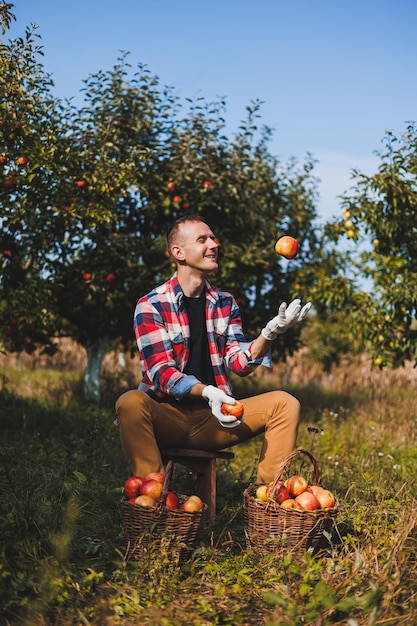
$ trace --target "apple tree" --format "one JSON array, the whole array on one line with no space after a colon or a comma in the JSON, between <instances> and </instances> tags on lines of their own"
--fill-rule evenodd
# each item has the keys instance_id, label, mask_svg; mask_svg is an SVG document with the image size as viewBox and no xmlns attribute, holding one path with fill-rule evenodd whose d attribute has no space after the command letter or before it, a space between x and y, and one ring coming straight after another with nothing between
<instances>
[{"instance_id":1,"label":"apple tree","mask_svg":"<svg viewBox=\"0 0 417 626\"><path fill-rule=\"evenodd\" d=\"M26 31L25 38L1 44L1 86L9 96L1 103L0 119L2 167L1 300L2 341L9 350L31 350L41 343L53 348L53 337L68 334L85 347L88 355L85 389L87 398L100 399L100 371L103 354L111 347L133 348L132 315L137 298L170 275L174 268L165 253L164 231L174 219L188 213L200 213L207 219L221 241L221 270L214 280L233 292L239 300L248 336L255 334L276 311L280 302L300 294L297 278L302 264L313 258L317 242L314 228L316 192L312 158L300 166L295 160L283 165L268 151L272 131L261 124L260 103L256 102L247 107L247 117L230 139L225 131L225 102L208 103L203 100L180 102L172 88L162 87L142 64L132 71L125 54L109 72L100 71L85 80L84 102L80 109L51 96L53 84L37 58L41 51L34 29ZM301 252L295 261L287 262L274 253L275 239L287 232L301 241ZM297 329L277 341L277 352L282 358L299 344Z\"/></svg>"},{"instance_id":2,"label":"apple tree","mask_svg":"<svg viewBox=\"0 0 417 626\"><path fill-rule=\"evenodd\" d=\"M50 306L52 299L51 264L60 253L60 232L69 234L68 220L54 209L57 190L56 163L63 158L62 148L66 132L61 102L51 95L52 82L39 60L42 51L35 26L26 29L25 37L6 41L0 39L0 90L5 95L0 102L0 336L4 348L13 351L32 351L39 345L44 345L46 349L53 349L54 317ZM9 13L2 25L4 35L13 16Z\"/></svg>"},{"instance_id":3,"label":"apple tree","mask_svg":"<svg viewBox=\"0 0 417 626\"><path fill-rule=\"evenodd\" d=\"M100 398L100 369L103 356L111 346L131 348L133 312L138 294L152 287L155 280L160 280L169 261L165 255L156 211L163 179L164 163L168 157L165 142L170 130L171 118L175 100L169 89L161 92L156 81L142 65L128 78L129 67L125 56L111 71L99 73L86 79L84 106L73 111L67 138L68 157L60 174L60 211L67 210L77 224L76 240L68 241L64 254L54 264L54 292L63 332L68 333L87 350L88 360L85 385L86 397L94 399Z\"/></svg>"},{"instance_id":4,"label":"apple tree","mask_svg":"<svg viewBox=\"0 0 417 626\"><path fill-rule=\"evenodd\" d=\"M313 289L319 312L334 316L341 333L353 348L369 351L376 366L399 367L409 360L417 365L417 299L415 286L417 281L417 233L416 226L417 204L417 131L414 123L410 123L400 137L392 132L386 132L383 142L383 149L379 152L380 164L376 173L372 175L366 175L358 171L353 171L354 184L350 194L343 195L341 205L342 218L326 226L325 234L328 244L344 250L329 271L318 278Z\"/></svg>"},{"instance_id":5,"label":"apple tree","mask_svg":"<svg viewBox=\"0 0 417 626\"><path fill-rule=\"evenodd\" d=\"M312 162L299 169L295 162L282 169L266 148L271 131L258 128L259 104L248 107L248 117L232 141L225 134L223 117L224 102L208 103L201 99L185 107L168 87L161 88L158 81L140 64L130 77L126 56L112 70L89 77L86 82L84 107L74 113L67 138L71 159L67 159L65 177L61 171L62 204L76 220L81 213L76 247L69 243L68 254L55 262L55 295L63 327L87 349L86 396L100 398L100 369L102 357L110 346L132 347L132 315L137 298L170 275L174 268L165 253L165 231L172 221L186 213L201 213L208 221L221 240L221 270L218 279L234 292L240 301L248 330L255 332L276 311L280 301L293 295L291 284L303 254L308 254L308 241L314 242L314 182L310 175ZM282 264L273 250L277 236L288 228L304 241L304 252L292 267ZM297 337L295 333L286 346L297 346ZM94 210L101 219L90 219L89 212Z\"/></svg>"}]
</instances>

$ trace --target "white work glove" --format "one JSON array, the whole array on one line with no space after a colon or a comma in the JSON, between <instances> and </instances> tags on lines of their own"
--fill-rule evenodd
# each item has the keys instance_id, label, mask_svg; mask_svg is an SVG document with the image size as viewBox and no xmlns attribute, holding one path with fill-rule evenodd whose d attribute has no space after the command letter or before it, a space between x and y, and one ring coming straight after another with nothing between
<instances>
[{"instance_id":1,"label":"white work glove","mask_svg":"<svg viewBox=\"0 0 417 626\"><path fill-rule=\"evenodd\" d=\"M280 305L277 316L272 319L262 330L261 333L264 338L271 341L275 339L278 335L283 333L290 328L294 326L305 318L311 307L311 301L302 307L301 306L301 299L294 299L288 306L285 302Z\"/></svg>"},{"instance_id":2,"label":"white work glove","mask_svg":"<svg viewBox=\"0 0 417 626\"><path fill-rule=\"evenodd\" d=\"M217 419L221 425L227 428L232 428L239 425L241 421L230 415L224 415L221 411L221 407L222 403L235 404L236 400L228 395L220 389L209 384L202 392L202 397L208 400L208 403L213 414Z\"/></svg>"}]
</instances>

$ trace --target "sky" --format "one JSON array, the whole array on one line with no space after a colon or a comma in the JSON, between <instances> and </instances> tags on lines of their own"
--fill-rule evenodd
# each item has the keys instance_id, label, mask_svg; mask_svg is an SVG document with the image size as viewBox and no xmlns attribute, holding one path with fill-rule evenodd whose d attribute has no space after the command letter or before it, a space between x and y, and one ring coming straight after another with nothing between
<instances>
[{"instance_id":1,"label":"sky","mask_svg":"<svg viewBox=\"0 0 417 626\"><path fill-rule=\"evenodd\" d=\"M293 157L302 163L310 153L317 162L313 172L320 180L317 213L323 221L340 215L340 195L349 191L354 183L351 177L353 168L371 176L377 169L385 133L389 130L398 135L405 133L407 122L417 121L417 0L188 0L73 0L69 2L53 0L16 0L13 12L17 18L6 38L23 36L25 27L33 23L37 25L44 51L42 62L55 83L55 95L81 104L83 80L100 70L111 70L124 50L128 52L131 65L146 64L152 75L159 76L160 84L171 86L179 98L203 98L209 102L225 98L227 131L230 136L237 132L240 121L246 118L246 108L254 99L262 102L262 123L275 130L268 150L284 164Z\"/></svg>"}]
</instances>

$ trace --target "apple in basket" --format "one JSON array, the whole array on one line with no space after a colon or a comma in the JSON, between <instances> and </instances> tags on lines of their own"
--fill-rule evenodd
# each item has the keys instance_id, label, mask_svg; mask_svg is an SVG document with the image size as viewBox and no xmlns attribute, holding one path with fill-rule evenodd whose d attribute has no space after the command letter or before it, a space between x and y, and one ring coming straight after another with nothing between
<instances>
[{"instance_id":1,"label":"apple in basket","mask_svg":"<svg viewBox=\"0 0 417 626\"><path fill-rule=\"evenodd\" d=\"M257 487L255 495L257 500L266 501L267 499L267 493L268 485L264 484L262 484Z\"/></svg>"},{"instance_id":2,"label":"apple in basket","mask_svg":"<svg viewBox=\"0 0 417 626\"><path fill-rule=\"evenodd\" d=\"M137 476L132 476L125 481L124 486L124 492L125 496L129 499L134 498L139 495L140 488L144 482L144 478Z\"/></svg>"},{"instance_id":3,"label":"apple in basket","mask_svg":"<svg viewBox=\"0 0 417 626\"><path fill-rule=\"evenodd\" d=\"M320 508L320 503L316 496L310 491L305 491L294 498L300 505L302 509L311 511L316 510Z\"/></svg>"},{"instance_id":4,"label":"apple in basket","mask_svg":"<svg viewBox=\"0 0 417 626\"><path fill-rule=\"evenodd\" d=\"M302 508L300 504L298 503L296 499L292 498L289 498L281 502L281 507L285 509L296 509L301 510Z\"/></svg>"},{"instance_id":5,"label":"apple in basket","mask_svg":"<svg viewBox=\"0 0 417 626\"><path fill-rule=\"evenodd\" d=\"M308 482L303 476L297 475L292 475L284 483L288 490L291 496L295 498L296 497L308 489Z\"/></svg>"},{"instance_id":6,"label":"apple in basket","mask_svg":"<svg viewBox=\"0 0 417 626\"><path fill-rule=\"evenodd\" d=\"M151 472L146 475L144 480L146 481L151 480L155 480L161 483L165 482L164 481L164 474L161 472Z\"/></svg>"},{"instance_id":7,"label":"apple in basket","mask_svg":"<svg viewBox=\"0 0 417 626\"><path fill-rule=\"evenodd\" d=\"M179 508L179 501L177 495L172 492L168 491L167 494L166 498L165 505L168 509L170 509L174 510Z\"/></svg>"},{"instance_id":8,"label":"apple in basket","mask_svg":"<svg viewBox=\"0 0 417 626\"><path fill-rule=\"evenodd\" d=\"M134 503L142 506L149 507L155 507L156 505L156 500L153 498L147 495L139 495L136 499L135 497Z\"/></svg>"},{"instance_id":9,"label":"apple in basket","mask_svg":"<svg viewBox=\"0 0 417 626\"><path fill-rule=\"evenodd\" d=\"M278 481L276 484L273 499L270 495L272 490L273 483L269 483L267 487L267 497L271 497L274 501L280 504L285 500L291 497L288 489L282 481Z\"/></svg>"},{"instance_id":10,"label":"apple in basket","mask_svg":"<svg viewBox=\"0 0 417 626\"><path fill-rule=\"evenodd\" d=\"M145 481L141 486L139 490L140 495L146 495L152 497L154 500L158 499L162 491L163 486L162 483L154 479L150 479Z\"/></svg>"},{"instance_id":11,"label":"apple in basket","mask_svg":"<svg viewBox=\"0 0 417 626\"><path fill-rule=\"evenodd\" d=\"M319 501L321 508L325 509L326 508L331 508L335 506L336 500L334 494L329 490L317 485L313 485L309 488Z\"/></svg>"},{"instance_id":12,"label":"apple in basket","mask_svg":"<svg viewBox=\"0 0 417 626\"><path fill-rule=\"evenodd\" d=\"M203 509L204 505L202 500L196 495L191 495L181 504L179 508L184 511L191 512L199 511Z\"/></svg>"}]
</instances>

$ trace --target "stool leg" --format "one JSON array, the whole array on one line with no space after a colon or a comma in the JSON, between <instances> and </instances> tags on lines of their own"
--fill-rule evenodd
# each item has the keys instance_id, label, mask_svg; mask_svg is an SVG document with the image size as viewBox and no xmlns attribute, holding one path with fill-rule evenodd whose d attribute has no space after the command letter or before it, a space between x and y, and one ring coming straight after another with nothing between
<instances>
[{"instance_id":1,"label":"stool leg","mask_svg":"<svg viewBox=\"0 0 417 626\"><path fill-rule=\"evenodd\" d=\"M212 519L216 513L216 459L211 459L204 465L206 465L203 471L197 474L197 486L200 498L207 504L207 518Z\"/></svg>"}]
</instances>

